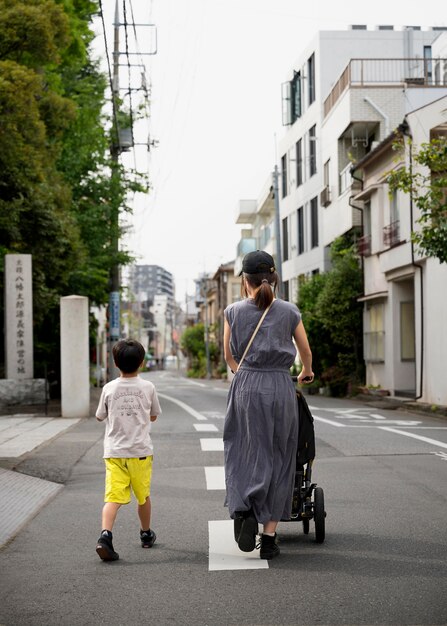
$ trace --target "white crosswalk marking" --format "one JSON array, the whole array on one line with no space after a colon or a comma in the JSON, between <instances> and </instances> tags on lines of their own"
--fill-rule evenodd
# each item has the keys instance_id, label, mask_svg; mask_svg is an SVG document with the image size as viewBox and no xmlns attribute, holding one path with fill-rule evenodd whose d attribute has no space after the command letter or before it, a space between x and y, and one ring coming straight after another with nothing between
<instances>
[{"instance_id":1,"label":"white crosswalk marking","mask_svg":"<svg viewBox=\"0 0 447 626\"><path fill-rule=\"evenodd\" d=\"M209 521L208 525L209 529L209 571L252 569L268 569L268 560L260 560L259 549L249 553L241 552L234 540L233 520L226 520L222 521Z\"/></svg>"},{"instance_id":2,"label":"white crosswalk marking","mask_svg":"<svg viewBox=\"0 0 447 626\"><path fill-rule=\"evenodd\" d=\"M196 431L201 432L216 432L219 430L218 429L215 425L202 423L203 424L193 424L194 427Z\"/></svg>"},{"instance_id":3,"label":"white crosswalk marking","mask_svg":"<svg viewBox=\"0 0 447 626\"><path fill-rule=\"evenodd\" d=\"M219 438L201 438L200 443L202 451L223 451L224 449L223 439Z\"/></svg>"},{"instance_id":4,"label":"white crosswalk marking","mask_svg":"<svg viewBox=\"0 0 447 626\"><path fill-rule=\"evenodd\" d=\"M207 466L209 467L204 467L206 480L207 490L225 490L225 481L224 466Z\"/></svg>"}]
</instances>

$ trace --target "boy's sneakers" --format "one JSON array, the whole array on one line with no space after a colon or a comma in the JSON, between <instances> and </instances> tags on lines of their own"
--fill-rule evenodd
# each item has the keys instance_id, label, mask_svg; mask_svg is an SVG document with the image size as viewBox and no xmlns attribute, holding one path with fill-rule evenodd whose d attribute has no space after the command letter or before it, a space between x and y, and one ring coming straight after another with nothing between
<instances>
[{"instance_id":1,"label":"boy's sneakers","mask_svg":"<svg viewBox=\"0 0 447 626\"><path fill-rule=\"evenodd\" d=\"M100 558L105 561L114 561L119 559L119 554L114 550L112 540L112 532L107 530L103 530L97 542L96 551Z\"/></svg>"},{"instance_id":2,"label":"boy's sneakers","mask_svg":"<svg viewBox=\"0 0 447 626\"><path fill-rule=\"evenodd\" d=\"M151 548L155 542L156 538L156 536L155 532L149 529L150 530L144 531L140 530L140 536L141 544L143 548Z\"/></svg>"},{"instance_id":3,"label":"boy's sneakers","mask_svg":"<svg viewBox=\"0 0 447 626\"><path fill-rule=\"evenodd\" d=\"M277 544L277 537L276 532L273 537L268 535L263 534L261 535L260 552L260 558L269 560L279 555L280 551L279 547Z\"/></svg>"},{"instance_id":4,"label":"boy's sneakers","mask_svg":"<svg viewBox=\"0 0 447 626\"><path fill-rule=\"evenodd\" d=\"M256 545L256 537L258 533L258 523L251 510L244 518L241 525L239 535L237 541L238 546L241 551L246 552L250 552L254 550Z\"/></svg>"}]
</instances>

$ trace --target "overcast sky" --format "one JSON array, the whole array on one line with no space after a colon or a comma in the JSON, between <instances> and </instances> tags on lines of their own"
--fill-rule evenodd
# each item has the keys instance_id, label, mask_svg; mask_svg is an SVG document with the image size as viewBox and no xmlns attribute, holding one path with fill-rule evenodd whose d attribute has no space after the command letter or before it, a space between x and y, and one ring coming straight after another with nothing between
<instances>
[{"instance_id":1,"label":"overcast sky","mask_svg":"<svg viewBox=\"0 0 447 626\"><path fill-rule=\"evenodd\" d=\"M136 125L136 142L146 142L148 129L152 138L160 143L148 153L144 146L135 147L135 154L125 155L125 161L149 172L152 189L150 196L138 196L133 199L134 213L131 222L132 230L125 242L135 253L139 263L160 265L174 274L177 301L184 301L185 293L193 293L193 279L203 272L214 272L220 264L234 259L241 228L233 223L239 199L257 198L275 163L275 136L281 138L281 86L302 49L319 30L345 30L349 24L367 24L370 29L379 24L445 26L447 18L439 0L398 1L378 0L371 2L320 0L306 3L298 0L126 0L127 20L131 20L131 8L137 23L156 24L158 49L156 56L145 57L146 74L151 86L151 119ZM154 28L137 27L139 52L152 52L155 46ZM102 0L110 52L113 48L113 12L116 0ZM104 42L98 19L96 50L105 59ZM123 87L127 84L126 68L121 68L120 80ZM132 71L132 86L139 86L138 71ZM120 28L121 51L125 51L125 31ZM128 35L129 50L136 50L130 29ZM123 1L119 0L120 18L123 22Z\"/></svg>"}]
</instances>

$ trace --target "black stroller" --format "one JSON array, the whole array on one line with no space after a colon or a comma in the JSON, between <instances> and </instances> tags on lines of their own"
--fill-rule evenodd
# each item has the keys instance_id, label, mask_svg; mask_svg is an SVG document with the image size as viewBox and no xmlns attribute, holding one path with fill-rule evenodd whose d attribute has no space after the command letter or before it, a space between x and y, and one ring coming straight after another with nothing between
<instances>
[{"instance_id":1,"label":"black stroller","mask_svg":"<svg viewBox=\"0 0 447 626\"><path fill-rule=\"evenodd\" d=\"M280 521L302 521L304 534L309 534L310 520L314 519L315 527L315 537L317 544L325 541L325 521L326 513L324 507L324 493L322 488L311 482L312 476L312 466L315 456L315 444L314 421L306 400L301 391L296 390L297 400L299 407L299 429L294 488L293 488L291 517ZM296 377L292 378L296 381Z\"/></svg>"}]
</instances>

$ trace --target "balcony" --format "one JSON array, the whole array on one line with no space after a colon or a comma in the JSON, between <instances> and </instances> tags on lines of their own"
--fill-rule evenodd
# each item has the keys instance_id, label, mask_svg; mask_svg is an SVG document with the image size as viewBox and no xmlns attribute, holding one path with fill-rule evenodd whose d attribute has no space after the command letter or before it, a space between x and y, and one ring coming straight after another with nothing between
<instances>
[{"instance_id":1,"label":"balcony","mask_svg":"<svg viewBox=\"0 0 447 626\"><path fill-rule=\"evenodd\" d=\"M241 257L245 256L247 253L258 250L257 240L254 236L249 238L242 238L239 242L237 246L237 255Z\"/></svg>"},{"instance_id":2,"label":"balcony","mask_svg":"<svg viewBox=\"0 0 447 626\"><path fill-rule=\"evenodd\" d=\"M447 59L401 58L395 59L353 59L352 58L324 102L324 117L326 117L346 90L351 87L374 87L378 86L399 87L413 87L417 88L432 87L447 87Z\"/></svg>"},{"instance_id":3,"label":"balcony","mask_svg":"<svg viewBox=\"0 0 447 626\"><path fill-rule=\"evenodd\" d=\"M394 221L388 225L383 228L383 242L386 247L391 247L397 245L400 241L400 221Z\"/></svg>"},{"instance_id":4,"label":"balcony","mask_svg":"<svg viewBox=\"0 0 447 626\"><path fill-rule=\"evenodd\" d=\"M370 256L371 254L371 236L369 235L364 235L357 240L357 250L359 255L362 256Z\"/></svg>"},{"instance_id":5,"label":"balcony","mask_svg":"<svg viewBox=\"0 0 447 626\"><path fill-rule=\"evenodd\" d=\"M240 200L237 206L236 211L236 216L235 222L238 224L251 224L256 216L257 208L257 200Z\"/></svg>"}]
</instances>

